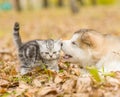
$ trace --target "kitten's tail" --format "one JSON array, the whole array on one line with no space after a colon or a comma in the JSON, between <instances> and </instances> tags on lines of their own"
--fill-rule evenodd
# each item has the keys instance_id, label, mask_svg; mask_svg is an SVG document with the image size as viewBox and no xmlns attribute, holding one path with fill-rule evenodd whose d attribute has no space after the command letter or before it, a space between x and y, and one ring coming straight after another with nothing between
<instances>
[{"instance_id":1,"label":"kitten's tail","mask_svg":"<svg viewBox=\"0 0 120 97\"><path fill-rule=\"evenodd\" d=\"M15 43L18 49L19 48L20 48L22 44L21 38L19 34L19 28L20 30L19 25L19 23L17 21L14 25L14 30L13 35Z\"/></svg>"}]
</instances>

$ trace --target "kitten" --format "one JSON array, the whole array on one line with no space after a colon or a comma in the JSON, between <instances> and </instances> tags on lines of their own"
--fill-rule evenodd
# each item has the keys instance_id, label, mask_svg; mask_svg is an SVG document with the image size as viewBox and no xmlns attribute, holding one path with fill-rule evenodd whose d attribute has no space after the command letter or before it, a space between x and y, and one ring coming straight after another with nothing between
<instances>
[{"instance_id":1,"label":"kitten","mask_svg":"<svg viewBox=\"0 0 120 97\"><path fill-rule=\"evenodd\" d=\"M21 38L19 34L19 23L15 23L14 27L14 31L13 35L14 37L15 43L18 49L18 56L20 60L21 63L20 70L21 75L27 74L31 69L37 66L40 66L41 70L42 69L46 67L51 70L54 71L58 72L59 70L58 64L58 60L60 56L61 46L61 41L59 40L54 40L50 39L46 40L35 40L27 42L23 44L21 40Z\"/></svg>"},{"instance_id":2,"label":"kitten","mask_svg":"<svg viewBox=\"0 0 120 97\"><path fill-rule=\"evenodd\" d=\"M61 45L61 41L60 40L56 40L48 39L50 40L46 40L39 42L38 43L40 47L40 54L42 58L43 63L45 63L48 68L49 69L55 71L59 72L57 71L59 71L59 67L55 65L58 64L58 60L60 56Z\"/></svg>"}]
</instances>

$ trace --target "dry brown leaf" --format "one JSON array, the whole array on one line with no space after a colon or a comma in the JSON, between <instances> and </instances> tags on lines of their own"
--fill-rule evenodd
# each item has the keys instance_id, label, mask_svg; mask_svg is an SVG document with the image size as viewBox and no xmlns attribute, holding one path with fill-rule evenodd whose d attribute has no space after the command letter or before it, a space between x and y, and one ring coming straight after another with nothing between
<instances>
[{"instance_id":1,"label":"dry brown leaf","mask_svg":"<svg viewBox=\"0 0 120 97\"><path fill-rule=\"evenodd\" d=\"M118 78L112 78L114 77L107 76L106 79L107 83L111 84L112 86L116 86L116 87L120 86L120 80L116 79Z\"/></svg>"},{"instance_id":2,"label":"dry brown leaf","mask_svg":"<svg viewBox=\"0 0 120 97\"><path fill-rule=\"evenodd\" d=\"M2 58L4 61L8 61L11 60L11 56L9 55L3 55Z\"/></svg>"},{"instance_id":3,"label":"dry brown leaf","mask_svg":"<svg viewBox=\"0 0 120 97\"><path fill-rule=\"evenodd\" d=\"M7 91L7 89L5 88L0 88L0 94L6 93Z\"/></svg>"},{"instance_id":4,"label":"dry brown leaf","mask_svg":"<svg viewBox=\"0 0 120 97\"><path fill-rule=\"evenodd\" d=\"M16 94L14 95L18 96L22 94L27 90L33 88L24 82L22 81L20 81L19 85L20 86L16 88Z\"/></svg>"},{"instance_id":5,"label":"dry brown leaf","mask_svg":"<svg viewBox=\"0 0 120 97\"><path fill-rule=\"evenodd\" d=\"M60 68L66 70L67 70L68 67L66 67L68 66L63 63L61 62L60 61L59 66Z\"/></svg>"},{"instance_id":6,"label":"dry brown leaf","mask_svg":"<svg viewBox=\"0 0 120 97\"><path fill-rule=\"evenodd\" d=\"M55 83L57 84L65 80L64 79L62 76L59 75L56 75L55 79L54 80Z\"/></svg>"},{"instance_id":7,"label":"dry brown leaf","mask_svg":"<svg viewBox=\"0 0 120 97\"><path fill-rule=\"evenodd\" d=\"M55 94L55 96L58 92L56 88L54 87L50 87L46 86L48 87L44 87L40 89L37 95L40 97L40 96L44 96L48 94Z\"/></svg>"},{"instance_id":8,"label":"dry brown leaf","mask_svg":"<svg viewBox=\"0 0 120 97\"><path fill-rule=\"evenodd\" d=\"M78 68L72 68L71 73L72 71L72 74L79 76L80 74L80 69Z\"/></svg>"},{"instance_id":9,"label":"dry brown leaf","mask_svg":"<svg viewBox=\"0 0 120 97\"><path fill-rule=\"evenodd\" d=\"M40 80L38 79L34 79L32 82L32 84L36 87L41 87L42 85Z\"/></svg>"},{"instance_id":10,"label":"dry brown leaf","mask_svg":"<svg viewBox=\"0 0 120 97\"><path fill-rule=\"evenodd\" d=\"M4 72L3 74L3 70L1 74L0 72L0 79L1 77L0 81L2 78L4 80L8 80L9 76L5 74L7 73Z\"/></svg>"},{"instance_id":11,"label":"dry brown leaf","mask_svg":"<svg viewBox=\"0 0 120 97\"><path fill-rule=\"evenodd\" d=\"M89 94L87 93L74 93L74 95L73 93L71 97L89 97ZM96 97L97 97L97 96L96 95Z\"/></svg>"},{"instance_id":12,"label":"dry brown leaf","mask_svg":"<svg viewBox=\"0 0 120 97\"><path fill-rule=\"evenodd\" d=\"M33 94L28 92L24 93L25 97L33 97Z\"/></svg>"},{"instance_id":13,"label":"dry brown leaf","mask_svg":"<svg viewBox=\"0 0 120 97\"><path fill-rule=\"evenodd\" d=\"M66 71L62 72L64 73L60 73L62 74L64 78L69 78L71 75Z\"/></svg>"},{"instance_id":14,"label":"dry brown leaf","mask_svg":"<svg viewBox=\"0 0 120 97\"><path fill-rule=\"evenodd\" d=\"M59 96L51 94L47 94L49 95L45 95L44 97L59 97Z\"/></svg>"},{"instance_id":15,"label":"dry brown leaf","mask_svg":"<svg viewBox=\"0 0 120 97\"><path fill-rule=\"evenodd\" d=\"M10 73L10 75L15 76L13 75L17 75L17 72L15 68L13 67L12 66Z\"/></svg>"},{"instance_id":16,"label":"dry brown leaf","mask_svg":"<svg viewBox=\"0 0 120 97\"><path fill-rule=\"evenodd\" d=\"M104 97L120 97L120 90L116 90L118 91L105 91L104 93Z\"/></svg>"},{"instance_id":17,"label":"dry brown leaf","mask_svg":"<svg viewBox=\"0 0 120 97\"><path fill-rule=\"evenodd\" d=\"M67 80L62 86L62 90L66 93L72 93L73 90L74 92L76 81L77 80L71 79Z\"/></svg>"},{"instance_id":18,"label":"dry brown leaf","mask_svg":"<svg viewBox=\"0 0 120 97\"><path fill-rule=\"evenodd\" d=\"M95 88L89 92L89 97L104 97L104 90L103 89L99 89Z\"/></svg>"},{"instance_id":19,"label":"dry brown leaf","mask_svg":"<svg viewBox=\"0 0 120 97\"><path fill-rule=\"evenodd\" d=\"M116 72L115 73L116 76L115 77L119 79L120 79L120 71Z\"/></svg>"},{"instance_id":20,"label":"dry brown leaf","mask_svg":"<svg viewBox=\"0 0 120 97\"><path fill-rule=\"evenodd\" d=\"M79 93L85 92L91 90L91 79L88 77L80 77L77 79L76 88L76 92Z\"/></svg>"},{"instance_id":21,"label":"dry brown leaf","mask_svg":"<svg viewBox=\"0 0 120 97\"><path fill-rule=\"evenodd\" d=\"M25 97L37 97L36 94L38 92L39 88L34 87L36 88L31 87L25 91L24 94Z\"/></svg>"},{"instance_id":22,"label":"dry brown leaf","mask_svg":"<svg viewBox=\"0 0 120 97\"><path fill-rule=\"evenodd\" d=\"M0 79L0 85L1 87L5 87L9 86L10 83L6 80Z\"/></svg>"},{"instance_id":23,"label":"dry brown leaf","mask_svg":"<svg viewBox=\"0 0 120 97\"><path fill-rule=\"evenodd\" d=\"M71 94L64 94L64 96L62 97L72 97Z\"/></svg>"}]
</instances>

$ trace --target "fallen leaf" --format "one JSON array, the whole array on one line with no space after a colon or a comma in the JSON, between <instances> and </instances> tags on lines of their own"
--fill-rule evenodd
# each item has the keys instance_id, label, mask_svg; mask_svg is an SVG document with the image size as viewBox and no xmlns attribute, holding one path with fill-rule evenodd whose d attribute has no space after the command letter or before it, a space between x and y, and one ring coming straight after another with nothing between
<instances>
[{"instance_id":1,"label":"fallen leaf","mask_svg":"<svg viewBox=\"0 0 120 97\"><path fill-rule=\"evenodd\" d=\"M73 93L72 96L69 97L90 97L88 93ZM96 97L97 97L97 96L96 95Z\"/></svg>"},{"instance_id":2,"label":"fallen leaf","mask_svg":"<svg viewBox=\"0 0 120 97\"><path fill-rule=\"evenodd\" d=\"M118 91L105 91L104 93L104 97L120 97L120 90L116 90Z\"/></svg>"},{"instance_id":3,"label":"fallen leaf","mask_svg":"<svg viewBox=\"0 0 120 97\"><path fill-rule=\"evenodd\" d=\"M91 89L91 79L88 77L80 77L77 79L76 88L76 92L78 93L82 93L87 91Z\"/></svg>"},{"instance_id":4,"label":"fallen leaf","mask_svg":"<svg viewBox=\"0 0 120 97\"><path fill-rule=\"evenodd\" d=\"M41 87L42 85L40 80L38 79L34 79L32 82L32 84L36 87Z\"/></svg>"},{"instance_id":5,"label":"fallen leaf","mask_svg":"<svg viewBox=\"0 0 120 97\"><path fill-rule=\"evenodd\" d=\"M71 97L71 94L64 94L64 96L62 97Z\"/></svg>"},{"instance_id":6,"label":"fallen leaf","mask_svg":"<svg viewBox=\"0 0 120 97\"><path fill-rule=\"evenodd\" d=\"M34 97L33 93L27 92L25 92L24 95L26 97Z\"/></svg>"},{"instance_id":7,"label":"fallen leaf","mask_svg":"<svg viewBox=\"0 0 120 97\"><path fill-rule=\"evenodd\" d=\"M57 75L54 80L55 83L57 84L63 81L65 79L61 77L63 76Z\"/></svg>"},{"instance_id":8,"label":"fallen leaf","mask_svg":"<svg viewBox=\"0 0 120 97\"><path fill-rule=\"evenodd\" d=\"M120 80L116 79L118 78L112 78L114 77L107 76L106 79L107 83L111 84L113 86L120 86Z\"/></svg>"},{"instance_id":9,"label":"fallen leaf","mask_svg":"<svg viewBox=\"0 0 120 97\"><path fill-rule=\"evenodd\" d=\"M18 96L23 94L26 90L31 89L31 86L30 86L24 82L22 80L21 82L20 80L19 85L16 89L16 93L15 96Z\"/></svg>"},{"instance_id":10,"label":"fallen leaf","mask_svg":"<svg viewBox=\"0 0 120 97\"><path fill-rule=\"evenodd\" d=\"M99 89L97 89L95 88L89 92L89 97L104 97L104 92L106 92L102 89L97 88ZM110 95L110 97L111 97L111 96Z\"/></svg>"},{"instance_id":11,"label":"fallen leaf","mask_svg":"<svg viewBox=\"0 0 120 97\"><path fill-rule=\"evenodd\" d=\"M0 94L6 93L7 91L7 89L5 88L0 88Z\"/></svg>"},{"instance_id":12,"label":"fallen leaf","mask_svg":"<svg viewBox=\"0 0 120 97\"><path fill-rule=\"evenodd\" d=\"M44 87L40 89L37 95L40 96L38 97L44 96L48 94L55 94L55 96L58 92L57 89L53 87L47 87L49 86L45 87Z\"/></svg>"},{"instance_id":13,"label":"fallen leaf","mask_svg":"<svg viewBox=\"0 0 120 97\"><path fill-rule=\"evenodd\" d=\"M0 79L0 87L5 87L9 86L10 83L6 80Z\"/></svg>"},{"instance_id":14,"label":"fallen leaf","mask_svg":"<svg viewBox=\"0 0 120 97\"><path fill-rule=\"evenodd\" d=\"M80 69L78 68L72 68L71 72L72 70L72 74L79 76L80 74Z\"/></svg>"},{"instance_id":15,"label":"fallen leaf","mask_svg":"<svg viewBox=\"0 0 120 97\"><path fill-rule=\"evenodd\" d=\"M74 92L76 81L77 80L71 79L67 80L62 86L62 90L66 93L71 93L73 90Z\"/></svg>"}]
</instances>

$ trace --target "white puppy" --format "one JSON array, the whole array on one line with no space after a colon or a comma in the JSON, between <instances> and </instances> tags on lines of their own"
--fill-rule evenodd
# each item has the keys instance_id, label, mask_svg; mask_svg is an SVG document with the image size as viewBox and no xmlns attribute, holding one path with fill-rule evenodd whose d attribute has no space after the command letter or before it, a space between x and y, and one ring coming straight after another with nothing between
<instances>
[{"instance_id":1,"label":"white puppy","mask_svg":"<svg viewBox=\"0 0 120 97\"><path fill-rule=\"evenodd\" d=\"M120 71L120 41L120 37L109 35L104 35L91 29L82 29L74 33L73 37L69 40L67 40L63 41L62 48L63 52L65 53L64 60L70 62L78 64L80 67L85 68L87 67L85 66L95 66L100 70L104 67L105 72L114 71Z\"/></svg>"}]
</instances>

